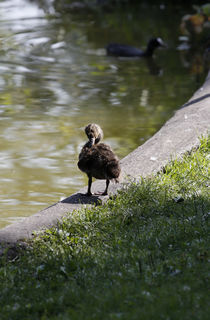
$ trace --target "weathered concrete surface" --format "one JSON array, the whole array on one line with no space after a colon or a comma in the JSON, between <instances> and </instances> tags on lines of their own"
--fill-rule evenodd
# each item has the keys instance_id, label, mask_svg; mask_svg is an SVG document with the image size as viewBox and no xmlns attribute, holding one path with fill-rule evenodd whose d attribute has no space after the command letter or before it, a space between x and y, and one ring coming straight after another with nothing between
<instances>
[{"instance_id":1,"label":"weathered concrete surface","mask_svg":"<svg viewBox=\"0 0 210 320\"><path fill-rule=\"evenodd\" d=\"M210 126L210 72L204 84L185 105L181 107L169 121L150 139L127 156L121 161L122 169L122 183L127 181L128 177L135 178L142 176L146 176L159 171L169 160L179 156L184 153L199 145L199 136L207 134ZM67 214L86 205L100 201L106 201L108 197L101 197L97 196L87 197L81 194L87 190L84 188L77 193L41 211L36 214L24 219L22 222L12 224L0 230L0 242L2 245L9 244L11 245L33 236L35 231L39 231L56 225L57 221ZM93 185L93 191L103 191L105 187L105 181L96 181ZM115 192L123 184L117 185L112 184L110 187L110 192Z\"/></svg>"}]
</instances>

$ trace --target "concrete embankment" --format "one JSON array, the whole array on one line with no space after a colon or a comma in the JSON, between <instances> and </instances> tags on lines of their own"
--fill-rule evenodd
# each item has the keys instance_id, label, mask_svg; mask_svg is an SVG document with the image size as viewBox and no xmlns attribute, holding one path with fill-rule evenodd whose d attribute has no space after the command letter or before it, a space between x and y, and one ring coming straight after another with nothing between
<instances>
[{"instance_id":1,"label":"concrete embankment","mask_svg":"<svg viewBox=\"0 0 210 320\"><path fill-rule=\"evenodd\" d=\"M178 110L170 120L166 122L164 126L151 138L145 143L121 160L122 170L123 171L121 185L116 185L112 184L110 188L110 192L116 192L116 188L118 188L130 178L137 178L141 176L146 176L158 172L161 168L165 166L167 162L176 157L180 157L184 153L199 145L199 137L202 135L207 135L210 125L210 71L205 82L201 88L193 95L191 99ZM24 219L23 221L12 224L0 230L0 242L1 246L10 245L14 245L24 240L33 237L34 232L42 230L54 226L63 217L67 214L88 204L94 203L101 200L103 202L109 198L96 196L86 197L81 194L87 191L85 187L77 193L31 216ZM105 186L105 181L96 181L93 185L93 191L103 191Z\"/></svg>"}]
</instances>

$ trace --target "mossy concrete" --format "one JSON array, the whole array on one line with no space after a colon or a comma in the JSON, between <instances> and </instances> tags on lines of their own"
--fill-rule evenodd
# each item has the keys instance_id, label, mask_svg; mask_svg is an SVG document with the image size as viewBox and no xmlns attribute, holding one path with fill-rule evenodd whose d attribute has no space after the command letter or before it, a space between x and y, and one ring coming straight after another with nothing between
<instances>
[{"instance_id":1,"label":"mossy concrete","mask_svg":"<svg viewBox=\"0 0 210 320\"><path fill-rule=\"evenodd\" d=\"M199 137L202 135L207 135L210 127L210 71L204 84L191 98L191 99L178 110L170 120L166 122L164 126L151 138L145 143L121 160L122 171L122 175L120 184L111 184L109 189L110 193L115 193L117 189L122 187L130 179L136 179L150 175L159 171L172 159L180 157L184 153L188 152L199 145ZM0 242L2 246L9 245L15 245L26 239L32 238L34 233L56 225L58 221L67 214L79 209L85 205L89 205L93 203L102 203L108 199L108 197L96 196L87 197L83 195L87 188L83 188L78 192L63 200L31 216L26 218L22 221L7 226L0 230ZM105 181L95 181L92 186L92 192L103 191L105 187Z\"/></svg>"}]
</instances>

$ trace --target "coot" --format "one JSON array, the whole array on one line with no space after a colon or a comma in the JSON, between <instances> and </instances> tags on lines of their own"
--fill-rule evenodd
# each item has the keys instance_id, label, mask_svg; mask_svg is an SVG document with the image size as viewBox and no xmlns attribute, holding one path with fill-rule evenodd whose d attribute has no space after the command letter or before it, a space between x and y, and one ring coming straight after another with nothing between
<instances>
[{"instance_id":1,"label":"coot","mask_svg":"<svg viewBox=\"0 0 210 320\"><path fill-rule=\"evenodd\" d=\"M106 48L108 56L109 55L123 57L152 57L153 54L155 49L158 47L164 47L166 46L161 38L153 38L149 40L146 50L144 51L138 48L137 48L127 45L115 43L110 43Z\"/></svg>"}]
</instances>

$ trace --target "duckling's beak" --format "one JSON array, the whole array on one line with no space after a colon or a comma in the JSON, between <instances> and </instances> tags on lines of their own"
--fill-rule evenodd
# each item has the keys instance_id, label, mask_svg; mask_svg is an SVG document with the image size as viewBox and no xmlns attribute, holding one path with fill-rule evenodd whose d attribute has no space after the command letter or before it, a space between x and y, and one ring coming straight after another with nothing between
<instances>
[{"instance_id":1,"label":"duckling's beak","mask_svg":"<svg viewBox=\"0 0 210 320\"><path fill-rule=\"evenodd\" d=\"M90 147L93 147L91 146L95 144L95 139L96 138L92 137L89 139L90 145Z\"/></svg>"}]
</instances>

